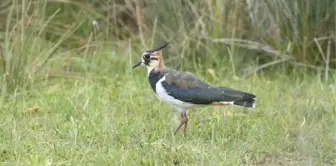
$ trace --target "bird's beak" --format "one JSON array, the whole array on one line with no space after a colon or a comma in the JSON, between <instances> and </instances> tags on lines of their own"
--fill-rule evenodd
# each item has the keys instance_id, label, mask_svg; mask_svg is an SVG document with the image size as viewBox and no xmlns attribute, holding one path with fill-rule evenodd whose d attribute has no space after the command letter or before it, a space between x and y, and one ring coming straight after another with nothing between
<instances>
[{"instance_id":1,"label":"bird's beak","mask_svg":"<svg viewBox=\"0 0 336 166\"><path fill-rule=\"evenodd\" d=\"M132 66L132 70L133 69L141 65L142 62L140 60L139 62Z\"/></svg>"}]
</instances>

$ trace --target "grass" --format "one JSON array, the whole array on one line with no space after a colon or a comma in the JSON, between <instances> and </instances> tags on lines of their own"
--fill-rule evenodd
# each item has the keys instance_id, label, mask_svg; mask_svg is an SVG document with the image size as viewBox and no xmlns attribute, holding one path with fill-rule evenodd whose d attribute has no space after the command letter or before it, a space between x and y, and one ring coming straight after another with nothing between
<instances>
[{"instance_id":1,"label":"grass","mask_svg":"<svg viewBox=\"0 0 336 166\"><path fill-rule=\"evenodd\" d=\"M110 1L106 4L76 1L12 1L6 0L2 6L0 14L0 73L1 94L0 99L0 160L3 165L336 165L336 135L335 36L335 2L330 0L323 3L316 0L298 2L283 0L277 2L239 1L222 2L214 0L202 1L184 1L180 3L141 1L130 0L126 2ZM238 107L203 107L189 111L190 124L187 137L172 134L179 122L178 115L168 106L158 101L147 82L145 69L131 70L131 65L138 60L141 50L160 44L165 40L171 40L170 48L164 53L167 65L180 70L189 70L212 84L227 86L257 94L257 106L253 111ZM99 22L93 26L92 21Z\"/></svg>"},{"instance_id":2,"label":"grass","mask_svg":"<svg viewBox=\"0 0 336 166\"><path fill-rule=\"evenodd\" d=\"M257 97L257 104L253 112L240 107L205 107L192 110L189 114L190 122L188 136L184 138L181 132L174 137L173 130L178 124L178 114L168 106L158 101L147 82L145 69L130 70L129 57L125 56L114 61L115 66L110 64L106 71L109 75L96 77L88 76L81 79L71 79L64 77L46 79L34 84L29 90L15 93L6 98L2 98L0 117L0 158L4 165L139 165L332 165L336 163L336 155L335 88L310 77L304 79L286 76L278 74L276 79L266 76L258 75L245 79L234 79L225 73L216 72L215 75L205 74L198 75L214 84L223 85L255 93ZM100 67L104 69L110 61Z\"/></svg>"}]
</instances>

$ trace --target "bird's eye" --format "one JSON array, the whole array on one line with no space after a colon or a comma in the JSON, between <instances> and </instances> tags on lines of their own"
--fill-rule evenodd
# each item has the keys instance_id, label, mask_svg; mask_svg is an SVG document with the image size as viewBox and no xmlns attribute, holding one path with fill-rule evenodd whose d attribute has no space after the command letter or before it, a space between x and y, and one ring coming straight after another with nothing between
<instances>
[{"instance_id":1,"label":"bird's eye","mask_svg":"<svg viewBox=\"0 0 336 166\"><path fill-rule=\"evenodd\" d=\"M145 54L144 57L146 59L150 59L150 54Z\"/></svg>"}]
</instances>

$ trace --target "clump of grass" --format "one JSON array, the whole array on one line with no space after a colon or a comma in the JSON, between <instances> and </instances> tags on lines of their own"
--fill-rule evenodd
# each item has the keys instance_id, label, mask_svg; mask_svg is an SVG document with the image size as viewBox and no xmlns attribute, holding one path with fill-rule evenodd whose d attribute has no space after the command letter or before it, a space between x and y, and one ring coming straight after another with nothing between
<instances>
[{"instance_id":1,"label":"clump of grass","mask_svg":"<svg viewBox=\"0 0 336 166\"><path fill-rule=\"evenodd\" d=\"M335 14L334 10L335 2L331 0L321 2L317 0L295 2L288 0L259 2L255 0L243 1L221 1L217 0L172 2L141 0L116 1L116 0L95 2L91 1L83 2L79 0L71 1L40 1L26 0L33 6L28 14L36 10L40 4L43 18L53 18L44 29L43 39L54 42L67 32L70 26L79 26L63 43L62 47L72 48L85 47L92 36L90 35L93 31L92 22L97 22L99 26L95 34L98 40L97 44L106 44L106 41L125 42L130 40L141 44L135 47L145 49L164 41L172 41L170 55L165 59L176 62L174 67L188 68L199 68L198 64L203 63L202 68L206 69L217 68L221 66L230 64L235 70L235 75L249 75L273 66L289 65L285 68L302 67L318 71L323 70L326 80L329 71L335 69L335 32ZM252 70L246 74L245 69ZM56 14L52 11L61 11ZM42 17L35 14L36 18ZM8 14L2 16L7 18Z\"/></svg>"},{"instance_id":2,"label":"clump of grass","mask_svg":"<svg viewBox=\"0 0 336 166\"><path fill-rule=\"evenodd\" d=\"M179 46L175 45L173 54L181 58L186 57L186 63L191 60L197 64L201 61L215 67L225 64L225 61L229 61L229 54L233 55L234 62L237 66L237 69L244 67L240 62L249 63L256 66L254 71L256 71L281 64L289 64L293 67L304 67L315 70L326 70L328 73L328 68L334 68L335 64L330 63L331 59L335 60L335 56L329 56L329 60L320 56L322 53L331 55L335 55L335 22L334 1L325 1L322 3L316 0L295 2L286 0L261 2L252 0L247 3L244 1L229 1L225 2L209 0L196 2L192 1L186 1L183 3L168 2L164 3L159 2L148 4L148 20L156 20L151 25L157 24L155 32L158 39L164 38L176 41ZM316 45L315 40L320 42ZM319 44L323 45L319 48Z\"/></svg>"},{"instance_id":3,"label":"clump of grass","mask_svg":"<svg viewBox=\"0 0 336 166\"><path fill-rule=\"evenodd\" d=\"M45 40L45 34L46 28L60 10L55 10L53 14L49 16L45 15L43 8L44 4L43 3L33 6L32 1L22 2L24 3L18 3L18 1L13 1L8 10L8 14L6 18L6 27L4 33L2 33L3 39L0 46L1 50L0 49L1 62L0 67L2 75L1 76L1 92L10 94L18 90L27 88L29 86L34 83L35 77L42 70L45 65L56 53L65 39L69 37L75 28L76 27L72 27L58 39L52 42ZM35 10L41 6L42 10ZM32 8L36 9L31 12Z\"/></svg>"}]
</instances>

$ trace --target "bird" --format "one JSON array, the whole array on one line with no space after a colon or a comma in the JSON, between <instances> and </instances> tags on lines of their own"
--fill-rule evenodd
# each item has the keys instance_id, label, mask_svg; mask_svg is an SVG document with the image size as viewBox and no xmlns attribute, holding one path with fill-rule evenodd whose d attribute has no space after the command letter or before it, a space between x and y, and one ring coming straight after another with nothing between
<instances>
[{"instance_id":1,"label":"bird","mask_svg":"<svg viewBox=\"0 0 336 166\"><path fill-rule=\"evenodd\" d=\"M187 112L191 109L197 107L216 105L222 106L227 105L233 105L251 108L255 108L255 99L256 95L231 88L211 85L205 81L199 78L190 72L185 72L172 69L165 66L162 51L170 42L166 42L166 43L156 48L144 51L141 56L140 61L133 65L132 69L142 66L147 68L149 84L156 95L158 99L171 106L180 113L180 123L174 132L175 136L184 124L184 137L187 133L188 121Z\"/></svg>"}]
</instances>

